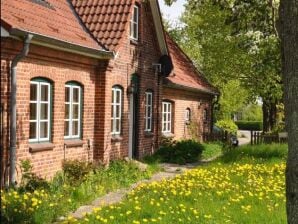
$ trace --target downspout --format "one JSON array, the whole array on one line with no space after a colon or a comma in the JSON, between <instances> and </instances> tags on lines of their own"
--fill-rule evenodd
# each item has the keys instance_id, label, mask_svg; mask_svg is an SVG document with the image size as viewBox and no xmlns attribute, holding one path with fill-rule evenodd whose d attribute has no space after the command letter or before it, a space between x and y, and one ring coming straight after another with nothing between
<instances>
[{"instance_id":1,"label":"downspout","mask_svg":"<svg viewBox=\"0 0 298 224\"><path fill-rule=\"evenodd\" d=\"M10 84L11 84L10 88L11 92L10 97L10 162L9 181L9 185L13 187L16 183L16 130L16 94L17 88L16 84L17 66L18 62L28 55L30 42L33 36L32 34L27 34L22 51L17 55L13 58L11 65L11 80Z\"/></svg>"}]
</instances>

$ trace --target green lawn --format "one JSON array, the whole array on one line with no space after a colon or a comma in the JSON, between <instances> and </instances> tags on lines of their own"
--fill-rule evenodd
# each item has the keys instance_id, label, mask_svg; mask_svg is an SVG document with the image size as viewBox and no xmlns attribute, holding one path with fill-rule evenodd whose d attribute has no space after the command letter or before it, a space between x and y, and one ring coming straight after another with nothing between
<instances>
[{"instance_id":1,"label":"green lawn","mask_svg":"<svg viewBox=\"0 0 298 224\"><path fill-rule=\"evenodd\" d=\"M93 213L85 216L83 220L75 220L70 217L67 222L124 224L131 223L162 223L166 224L173 223L244 223L249 223L253 224L260 223L273 224L286 223L284 174L287 149L287 145L264 145L254 147L248 146L241 147L225 152L223 156L212 163L194 170L189 171L173 179L140 186L128 195L126 199L121 203L112 206L95 209Z\"/></svg>"}]
</instances>

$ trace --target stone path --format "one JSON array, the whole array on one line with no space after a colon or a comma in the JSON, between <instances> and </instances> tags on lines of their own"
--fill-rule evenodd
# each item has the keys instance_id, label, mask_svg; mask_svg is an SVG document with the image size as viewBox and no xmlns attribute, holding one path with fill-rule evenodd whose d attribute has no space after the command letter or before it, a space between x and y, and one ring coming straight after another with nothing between
<instances>
[{"instance_id":1,"label":"stone path","mask_svg":"<svg viewBox=\"0 0 298 224\"><path fill-rule=\"evenodd\" d=\"M160 165L164 171L154 174L150 179L146 180L142 180L136 183L131 185L129 188L121 189L118 190L107 194L94 200L90 205L86 205L79 207L75 212L68 214L71 216L78 219L83 217L85 215L84 214L92 212L94 208L102 206L114 204L119 202L122 201L127 194L128 193L138 186L143 183L150 183L156 181L160 181L164 179L169 179L173 178L177 175L182 173L186 170L195 168L200 165L209 161L205 161L197 163L182 165L173 164L169 164L165 163ZM60 220L64 219L62 216Z\"/></svg>"},{"instance_id":2,"label":"stone path","mask_svg":"<svg viewBox=\"0 0 298 224\"><path fill-rule=\"evenodd\" d=\"M239 143L239 145L243 145L248 144L250 143L251 139L250 131L240 130L239 129L237 135L242 137L238 137Z\"/></svg>"}]
</instances>

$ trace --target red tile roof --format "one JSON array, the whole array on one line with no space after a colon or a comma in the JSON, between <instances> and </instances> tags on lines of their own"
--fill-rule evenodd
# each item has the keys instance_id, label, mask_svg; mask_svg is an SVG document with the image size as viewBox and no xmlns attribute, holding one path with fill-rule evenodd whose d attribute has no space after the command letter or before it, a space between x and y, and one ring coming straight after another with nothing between
<instances>
[{"instance_id":1,"label":"red tile roof","mask_svg":"<svg viewBox=\"0 0 298 224\"><path fill-rule=\"evenodd\" d=\"M98 41L109 50L115 50L121 41L121 39L124 35L124 31L128 28L130 17L130 13L134 4L135 0L72 0L72 3L76 11L86 26Z\"/></svg>"},{"instance_id":2,"label":"red tile roof","mask_svg":"<svg viewBox=\"0 0 298 224\"><path fill-rule=\"evenodd\" d=\"M72 7L67 0L48 0L44 1L40 0L1 0L1 24L8 26L8 29L13 28L46 36L66 42L90 48L101 50L103 49L91 35L84 26L80 24L80 21ZM48 4L43 4L44 2L49 3L50 8L45 6Z\"/></svg>"},{"instance_id":3,"label":"red tile roof","mask_svg":"<svg viewBox=\"0 0 298 224\"><path fill-rule=\"evenodd\" d=\"M218 90L210 84L204 76L199 72L190 59L174 41L170 38L169 34L166 34L166 39L169 50L169 53L172 60L173 66L173 70L169 76L165 78L165 84L172 84L184 87L187 87L199 90L205 92L214 94L218 94Z\"/></svg>"}]
</instances>

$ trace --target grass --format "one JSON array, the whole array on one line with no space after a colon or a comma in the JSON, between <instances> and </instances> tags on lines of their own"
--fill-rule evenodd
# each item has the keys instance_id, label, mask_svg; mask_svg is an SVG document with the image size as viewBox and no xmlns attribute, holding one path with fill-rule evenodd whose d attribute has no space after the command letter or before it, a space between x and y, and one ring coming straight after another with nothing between
<instances>
[{"instance_id":1,"label":"grass","mask_svg":"<svg viewBox=\"0 0 298 224\"><path fill-rule=\"evenodd\" d=\"M47 189L40 189L33 192L23 192L11 190L7 192L1 191L1 223L51 223L61 216L65 215L79 207L81 205L87 204L94 199L109 192L119 188L127 187L141 179L149 178L152 174L158 170L158 165L149 165L147 170L143 172L132 162L116 161L111 163L108 168L101 167L97 167L93 172L89 173L82 183L76 183L68 181L61 174L56 176Z\"/></svg>"},{"instance_id":2,"label":"grass","mask_svg":"<svg viewBox=\"0 0 298 224\"><path fill-rule=\"evenodd\" d=\"M181 223L185 224L204 223L208 224L223 223L244 223L251 224L260 223L273 224L286 223L285 198L285 182L284 178L285 162L287 151L287 145L261 145L259 146L247 146L236 148L232 150L225 151L223 156L210 164L187 172L171 180L166 180L149 184L143 184L129 194L123 202L111 206L94 209L93 213L86 215L82 220L76 220L70 217L67 222L90 223L108 223L112 224L131 223L137 224L144 223L160 223L164 224L173 223ZM220 151L212 147L215 152Z\"/></svg>"},{"instance_id":3,"label":"grass","mask_svg":"<svg viewBox=\"0 0 298 224\"><path fill-rule=\"evenodd\" d=\"M202 153L201 159L203 160L207 160L212 159L218 157L222 155L222 146L223 148L222 144L218 143L210 143L206 144L204 143L203 145L204 149Z\"/></svg>"}]
</instances>

